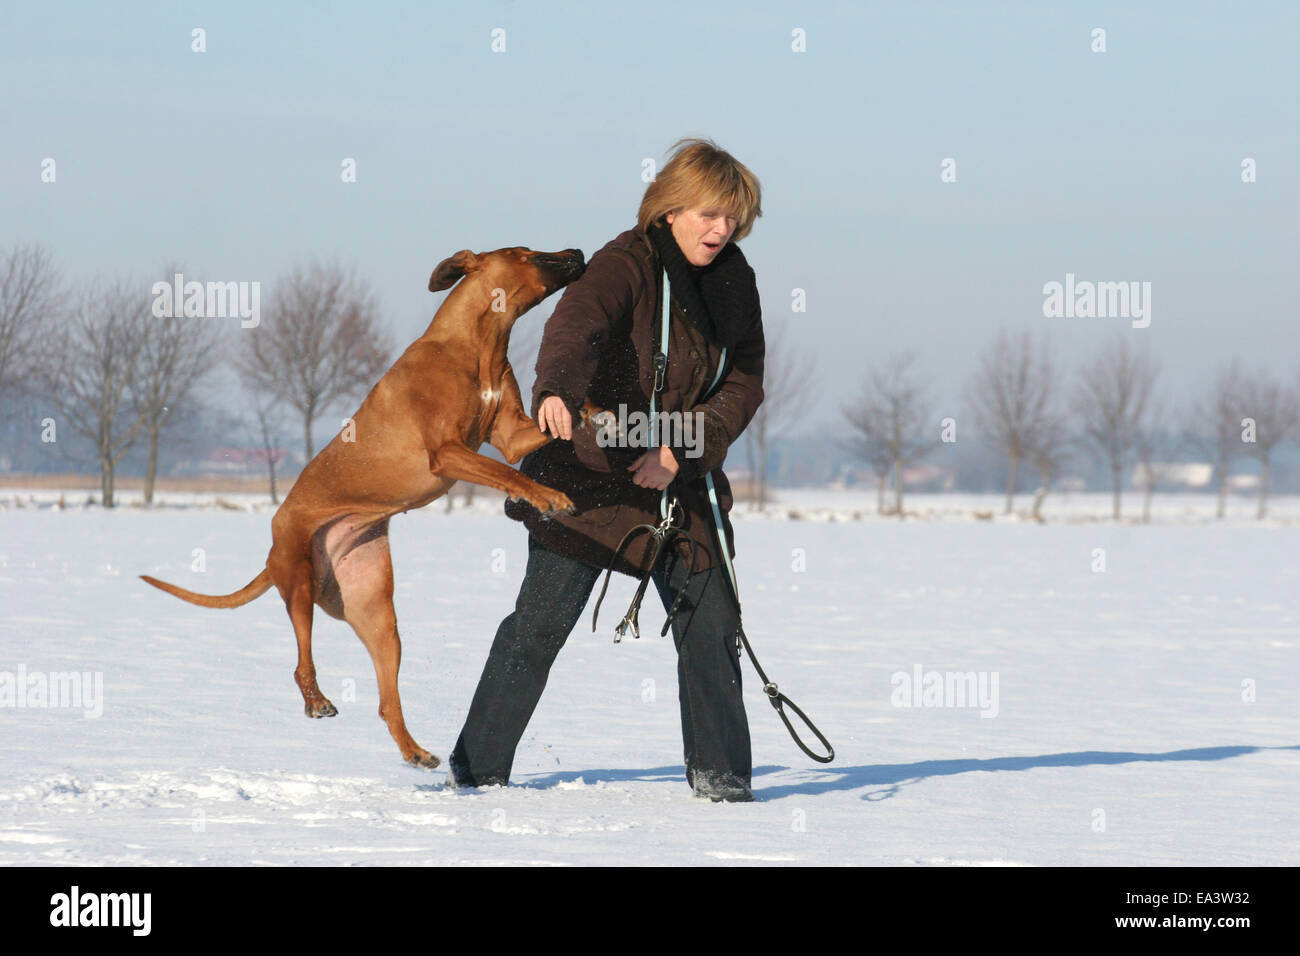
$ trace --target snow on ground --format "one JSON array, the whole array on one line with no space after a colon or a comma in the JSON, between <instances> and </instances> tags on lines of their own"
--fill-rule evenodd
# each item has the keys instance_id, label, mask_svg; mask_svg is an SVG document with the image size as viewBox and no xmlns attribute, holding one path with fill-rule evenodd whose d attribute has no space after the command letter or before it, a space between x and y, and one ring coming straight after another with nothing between
<instances>
[{"instance_id":1,"label":"snow on ground","mask_svg":"<svg viewBox=\"0 0 1300 956\"><path fill-rule=\"evenodd\" d=\"M1300 761L1300 565L1295 534L1300 498L1275 498L1269 522L1255 523L1253 500L1233 498L1228 521L1214 523L1211 498L1159 496L1152 526L1082 519L1108 514L1108 495L1049 498L1048 522L971 519L973 510L1001 511L999 497L912 495L906 505L941 521L875 518L874 496L786 491L773 517L739 516L739 572L748 633L768 673L820 724L838 750L833 765L813 764L793 746L745 662L757 803L719 806L692 798L683 778L672 641L657 636L663 612L647 600L641 641L610 641L635 582L616 577L595 635L586 616L561 654L538 712L519 747L512 788L448 791L444 774L406 767L379 717L370 658L347 626L317 613L315 648L320 681L341 715L309 721L292 678L296 650L287 617L274 591L240 610L194 608L144 585L135 575L148 572L202 592L228 593L255 576L269 546L269 509L243 496L167 496L158 510L85 508L83 496L3 492L0 502L0 864L484 864L1293 865L1300 861L1300 824L1293 809ZM392 523L406 719L417 741L445 758L458 732L497 624L511 608L523 570L526 536L490 499L446 515L439 504ZM915 672L973 673L988 695L973 706L899 706ZM102 699L46 707L30 681L73 671L102 681Z\"/></svg>"}]
</instances>

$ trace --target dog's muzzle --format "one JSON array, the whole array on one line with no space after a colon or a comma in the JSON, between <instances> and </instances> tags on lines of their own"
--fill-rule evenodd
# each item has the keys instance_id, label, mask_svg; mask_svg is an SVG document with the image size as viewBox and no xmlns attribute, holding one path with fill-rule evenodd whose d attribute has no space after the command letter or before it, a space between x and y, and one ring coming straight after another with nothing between
<instances>
[{"instance_id":1,"label":"dog's muzzle","mask_svg":"<svg viewBox=\"0 0 1300 956\"><path fill-rule=\"evenodd\" d=\"M534 263L549 270L564 283L569 283L581 276L586 266L584 254L580 249L570 249L559 253L551 254L537 254L533 259Z\"/></svg>"}]
</instances>

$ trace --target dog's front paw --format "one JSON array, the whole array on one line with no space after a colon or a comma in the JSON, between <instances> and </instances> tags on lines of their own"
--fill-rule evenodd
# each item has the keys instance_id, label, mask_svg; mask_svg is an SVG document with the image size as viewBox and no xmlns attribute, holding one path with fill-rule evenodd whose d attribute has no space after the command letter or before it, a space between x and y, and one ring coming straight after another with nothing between
<instances>
[{"instance_id":1,"label":"dog's front paw","mask_svg":"<svg viewBox=\"0 0 1300 956\"><path fill-rule=\"evenodd\" d=\"M557 514L572 514L575 509L573 502L564 493L550 489L543 488L537 495L529 499L531 504L544 516L551 516Z\"/></svg>"},{"instance_id":2,"label":"dog's front paw","mask_svg":"<svg viewBox=\"0 0 1300 956\"><path fill-rule=\"evenodd\" d=\"M437 756L420 749L405 758L407 763L419 768L429 770L436 769L440 764L440 760Z\"/></svg>"},{"instance_id":3,"label":"dog's front paw","mask_svg":"<svg viewBox=\"0 0 1300 956\"><path fill-rule=\"evenodd\" d=\"M579 411L579 427L590 425L598 428L615 427L617 423L617 417L614 412L600 407L588 400L583 403Z\"/></svg>"}]
</instances>

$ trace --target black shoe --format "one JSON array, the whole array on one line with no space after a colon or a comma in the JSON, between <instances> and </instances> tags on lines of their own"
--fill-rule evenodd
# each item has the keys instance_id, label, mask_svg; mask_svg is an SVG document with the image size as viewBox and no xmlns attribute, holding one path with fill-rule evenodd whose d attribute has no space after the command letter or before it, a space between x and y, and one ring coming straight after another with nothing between
<instances>
[{"instance_id":1,"label":"black shoe","mask_svg":"<svg viewBox=\"0 0 1300 956\"><path fill-rule=\"evenodd\" d=\"M692 775L693 792L696 797L709 799L713 802L753 802L755 798L748 782L731 773L714 773L700 772Z\"/></svg>"},{"instance_id":2,"label":"black shoe","mask_svg":"<svg viewBox=\"0 0 1300 956\"><path fill-rule=\"evenodd\" d=\"M505 786L508 781L500 779L492 779L478 780L456 761L454 756L449 755L448 762L448 775L444 785L447 789L475 789L488 786Z\"/></svg>"}]
</instances>

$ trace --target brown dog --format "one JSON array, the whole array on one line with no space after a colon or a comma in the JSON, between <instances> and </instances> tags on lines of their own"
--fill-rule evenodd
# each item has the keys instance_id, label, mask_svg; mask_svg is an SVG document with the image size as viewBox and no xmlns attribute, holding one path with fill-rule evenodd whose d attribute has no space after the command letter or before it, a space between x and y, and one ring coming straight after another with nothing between
<instances>
[{"instance_id":1,"label":"brown dog","mask_svg":"<svg viewBox=\"0 0 1300 956\"><path fill-rule=\"evenodd\" d=\"M275 585L284 599L298 642L298 663L294 675L310 717L334 716L338 711L318 688L311 650L313 603L352 626L373 658L380 692L380 712L406 761L425 768L437 767L439 759L416 744L405 727L398 691L400 645L393 603L393 576L387 534L391 516L435 501L458 480L486 485L527 501L544 514L573 509L568 496L534 482L506 465L476 453L487 440L511 463L551 440L526 414L507 354L508 337L516 318L580 275L586 266L580 249L547 255L518 247L475 255L465 249L436 266L428 286L435 293L458 283L427 328L373 388L353 418L354 426L334 438L303 470L272 520L273 543L264 570L243 589L223 597L197 594L145 575L143 581L204 608L235 608L254 600Z\"/></svg>"}]
</instances>

